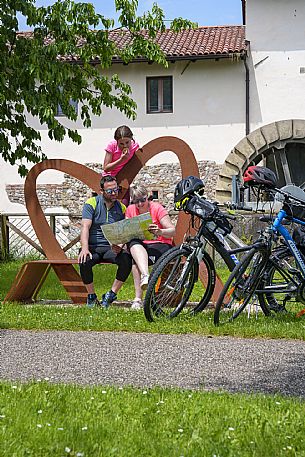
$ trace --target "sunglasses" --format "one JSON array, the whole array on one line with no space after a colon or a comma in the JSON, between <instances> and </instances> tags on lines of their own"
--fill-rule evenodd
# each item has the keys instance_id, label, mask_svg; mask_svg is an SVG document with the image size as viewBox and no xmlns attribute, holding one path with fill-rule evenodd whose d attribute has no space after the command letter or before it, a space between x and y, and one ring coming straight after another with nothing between
<instances>
[{"instance_id":1,"label":"sunglasses","mask_svg":"<svg viewBox=\"0 0 305 457\"><path fill-rule=\"evenodd\" d=\"M118 193L120 189L118 186L117 188L105 190L102 190L108 195L110 195Z\"/></svg>"},{"instance_id":2,"label":"sunglasses","mask_svg":"<svg viewBox=\"0 0 305 457\"><path fill-rule=\"evenodd\" d=\"M133 204L137 204L141 202L142 203L146 202L147 198L147 196L141 198L139 198L132 201Z\"/></svg>"}]
</instances>

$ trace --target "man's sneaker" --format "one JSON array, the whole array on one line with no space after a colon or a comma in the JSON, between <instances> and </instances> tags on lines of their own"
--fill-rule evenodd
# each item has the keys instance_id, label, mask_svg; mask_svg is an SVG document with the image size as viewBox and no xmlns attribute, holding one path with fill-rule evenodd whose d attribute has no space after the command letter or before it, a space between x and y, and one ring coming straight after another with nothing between
<instances>
[{"instance_id":1,"label":"man's sneaker","mask_svg":"<svg viewBox=\"0 0 305 457\"><path fill-rule=\"evenodd\" d=\"M117 295L111 290L102 295L101 306L105 307L103 308L108 308L111 303L115 300L117 299Z\"/></svg>"},{"instance_id":2,"label":"man's sneaker","mask_svg":"<svg viewBox=\"0 0 305 457\"><path fill-rule=\"evenodd\" d=\"M100 303L98 299L96 294L95 293L93 294L88 294L87 299L87 306L88 308L92 308L100 305Z\"/></svg>"},{"instance_id":3,"label":"man's sneaker","mask_svg":"<svg viewBox=\"0 0 305 457\"><path fill-rule=\"evenodd\" d=\"M149 275L147 275L141 274L141 277L140 286L142 290L146 290L148 285L148 283Z\"/></svg>"}]
</instances>

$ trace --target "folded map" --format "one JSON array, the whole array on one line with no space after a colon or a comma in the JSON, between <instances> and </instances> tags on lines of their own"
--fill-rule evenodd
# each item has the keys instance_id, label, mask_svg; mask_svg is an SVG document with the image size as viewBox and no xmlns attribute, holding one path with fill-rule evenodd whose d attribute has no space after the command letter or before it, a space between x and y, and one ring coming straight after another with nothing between
<instances>
[{"instance_id":1,"label":"folded map","mask_svg":"<svg viewBox=\"0 0 305 457\"><path fill-rule=\"evenodd\" d=\"M143 240L152 240L156 237L151 233L148 230L149 225L152 224L152 218L149 212L133 217L129 219L124 219L115 223L102 225L101 228L103 232L105 237L109 242L111 244L124 244L135 238Z\"/></svg>"}]
</instances>

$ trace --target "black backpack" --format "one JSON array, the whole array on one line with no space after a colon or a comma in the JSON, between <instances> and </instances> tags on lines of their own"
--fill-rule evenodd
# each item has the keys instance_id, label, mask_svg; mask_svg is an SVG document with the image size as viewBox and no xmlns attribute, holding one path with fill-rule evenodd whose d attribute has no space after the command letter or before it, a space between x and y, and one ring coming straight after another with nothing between
<instances>
[{"instance_id":1,"label":"black backpack","mask_svg":"<svg viewBox=\"0 0 305 457\"><path fill-rule=\"evenodd\" d=\"M292 237L298 248L304 256L305 254L305 226L299 226L295 228L293 232Z\"/></svg>"}]
</instances>

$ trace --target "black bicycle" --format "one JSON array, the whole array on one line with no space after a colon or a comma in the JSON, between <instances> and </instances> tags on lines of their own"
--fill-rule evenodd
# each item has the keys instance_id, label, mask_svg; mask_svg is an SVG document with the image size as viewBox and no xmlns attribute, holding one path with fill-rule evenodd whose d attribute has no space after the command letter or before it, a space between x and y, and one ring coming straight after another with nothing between
<instances>
[{"instance_id":1,"label":"black bicycle","mask_svg":"<svg viewBox=\"0 0 305 457\"><path fill-rule=\"evenodd\" d=\"M187 190L183 189L180 196L175 195L175 208L191 215L189 234L181 245L173 248L165 253L155 264L151 273L144 302L144 312L146 319L150 322L159 317L173 318L178 315L188 302L187 310L190 314L194 315L202 311L209 303L215 288L216 280L216 272L214 263L207 251L207 245L212 246L224 261L229 270L232 271L238 261L236 254L244 251L248 248L237 237L233 236L234 242L240 246L235 249L231 249L225 237L231 234L232 226L229 220L235 217L222 212L217 203L210 202L202 195L203 185L201 180L195 186L192 181ZM190 300L195 284L200 277L203 287L202 297L199 302ZM189 178L179 182L176 188L183 185Z\"/></svg>"}]
</instances>

